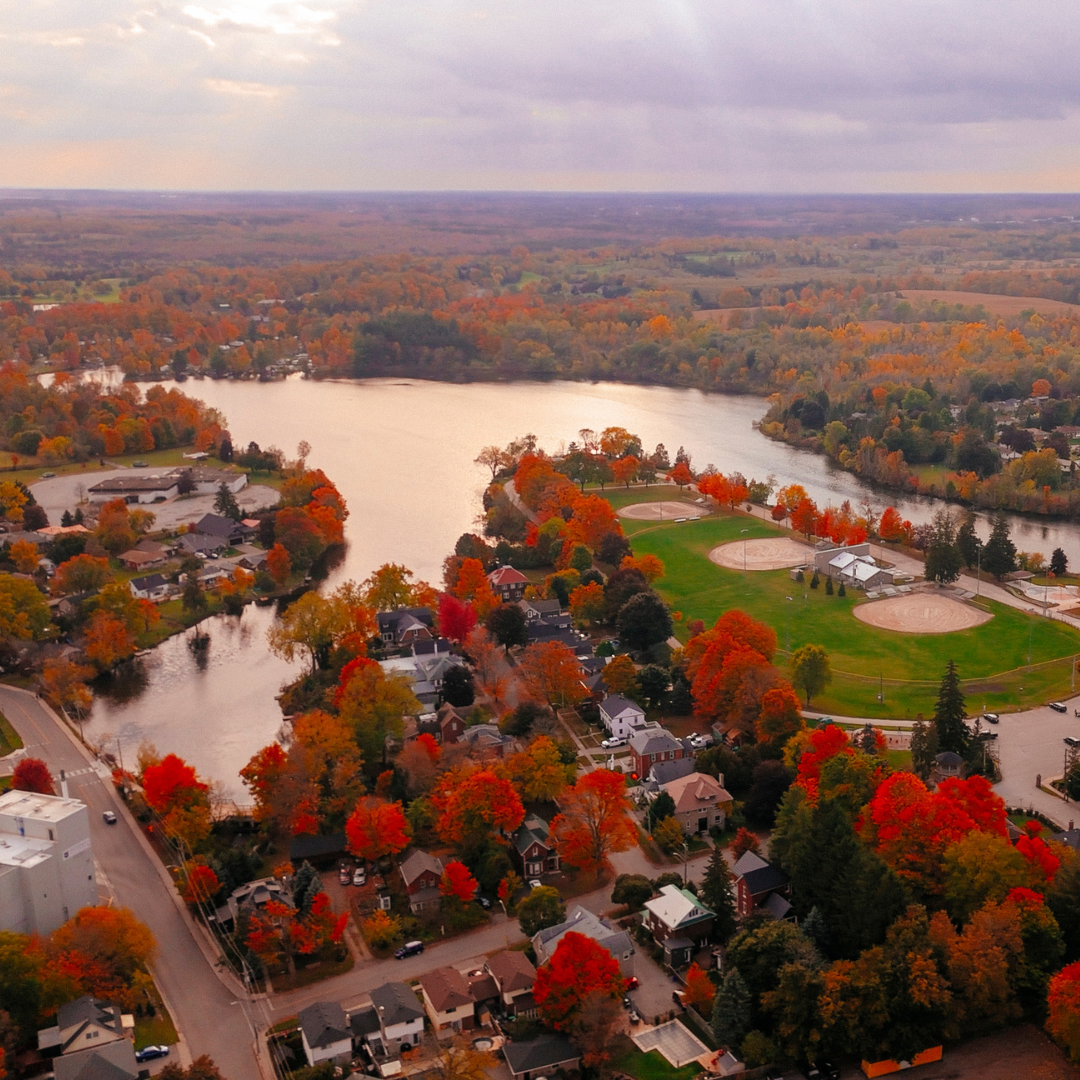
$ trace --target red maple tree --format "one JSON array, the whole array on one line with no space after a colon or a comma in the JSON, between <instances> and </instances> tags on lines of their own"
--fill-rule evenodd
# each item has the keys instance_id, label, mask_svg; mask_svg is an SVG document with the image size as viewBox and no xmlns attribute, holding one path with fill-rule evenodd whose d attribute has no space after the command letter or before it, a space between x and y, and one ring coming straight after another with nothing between
<instances>
[{"instance_id":1,"label":"red maple tree","mask_svg":"<svg viewBox=\"0 0 1080 1080\"><path fill-rule=\"evenodd\" d=\"M443 637L459 643L465 640L477 625L477 614L471 603L461 600L449 593L445 593L440 596L437 616L439 631Z\"/></svg>"},{"instance_id":2,"label":"red maple tree","mask_svg":"<svg viewBox=\"0 0 1080 1080\"><path fill-rule=\"evenodd\" d=\"M370 797L360 801L346 822L345 830L349 851L357 856L372 860L387 854L396 855L409 844L409 827L400 801L388 802Z\"/></svg>"},{"instance_id":3,"label":"red maple tree","mask_svg":"<svg viewBox=\"0 0 1080 1080\"><path fill-rule=\"evenodd\" d=\"M439 886L441 894L445 897L454 898L464 903L472 901L475 895L479 884L464 864L457 860L452 860L446 864Z\"/></svg>"},{"instance_id":4,"label":"red maple tree","mask_svg":"<svg viewBox=\"0 0 1080 1080\"><path fill-rule=\"evenodd\" d=\"M572 1027L585 999L593 994L614 998L620 997L624 991L625 981L621 976L618 963L609 951L590 938L570 930L561 939L550 961L538 969L533 989L533 994L542 1018L557 1030L566 1030Z\"/></svg>"},{"instance_id":5,"label":"red maple tree","mask_svg":"<svg viewBox=\"0 0 1080 1080\"><path fill-rule=\"evenodd\" d=\"M18 762L14 769L12 776L12 789L49 795L55 795L55 790L53 778L45 762L39 759L27 757Z\"/></svg>"},{"instance_id":6,"label":"red maple tree","mask_svg":"<svg viewBox=\"0 0 1080 1080\"><path fill-rule=\"evenodd\" d=\"M610 853L628 850L636 841L636 830L627 815L629 807L623 774L599 768L584 775L560 796L561 813L552 820L551 831L562 860L584 871L598 871Z\"/></svg>"},{"instance_id":7,"label":"red maple tree","mask_svg":"<svg viewBox=\"0 0 1080 1080\"><path fill-rule=\"evenodd\" d=\"M209 786L199 781L194 769L175 754L169 754L158 763L148 766L144 771L142 780L144 793L147 802L158 814L164 814L174 807L188 801L192 796L208 792Z\"/></svg>"}]
</instances>

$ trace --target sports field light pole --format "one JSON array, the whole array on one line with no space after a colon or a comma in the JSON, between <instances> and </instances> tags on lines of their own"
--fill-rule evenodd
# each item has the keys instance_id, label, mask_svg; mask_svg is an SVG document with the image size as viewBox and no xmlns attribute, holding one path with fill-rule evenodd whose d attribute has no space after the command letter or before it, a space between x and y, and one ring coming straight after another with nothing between
<instances>
[{"instance_id":1,"label":"sports field light pole","mask_svg":"<svg viewBox=\"0 0 1080 1080\"><path fill-rule=\"evenodd\" d=\"M746 570L746 546L747 540L746 535L749 531L747 527L740 530L740 531L743 536L743 560L744 564L743 568L745 576Z\"/></svg>"}]
</instances>

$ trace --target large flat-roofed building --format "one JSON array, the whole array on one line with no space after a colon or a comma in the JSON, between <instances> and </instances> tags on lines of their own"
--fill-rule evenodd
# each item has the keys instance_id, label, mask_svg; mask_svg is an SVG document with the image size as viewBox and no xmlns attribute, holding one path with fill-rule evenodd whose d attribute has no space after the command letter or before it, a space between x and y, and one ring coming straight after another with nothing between
<instances>
[{"instance_id":1,"label":"large flat-roofed building","mask_svg":"<svg viewBox=\"0 0 1080 1080\"><path fill-rule=\"evenodd\" d=\"M0 796L0 930L24 933L50 933L76 914L83 907L97 905L98 898L86 805L78 800L21 791L9 791Z\"/></svg>"}]
</instances>

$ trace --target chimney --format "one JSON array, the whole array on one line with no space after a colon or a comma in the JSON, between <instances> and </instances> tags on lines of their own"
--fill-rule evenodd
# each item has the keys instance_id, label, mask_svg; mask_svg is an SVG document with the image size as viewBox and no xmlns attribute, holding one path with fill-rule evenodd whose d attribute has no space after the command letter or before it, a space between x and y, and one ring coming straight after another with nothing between
<instances>
[{"instance_id":1,"label":"chimney","mask_svg":"<svg viewBox=\"0 0 1080 1080\"><path fill-rule=\"evenodd\" d=\"M61 790L61 794L64 799L68 799L69 795L68 786L65 771L63 768L60 772Z\"/></svg>"}]
</instances>

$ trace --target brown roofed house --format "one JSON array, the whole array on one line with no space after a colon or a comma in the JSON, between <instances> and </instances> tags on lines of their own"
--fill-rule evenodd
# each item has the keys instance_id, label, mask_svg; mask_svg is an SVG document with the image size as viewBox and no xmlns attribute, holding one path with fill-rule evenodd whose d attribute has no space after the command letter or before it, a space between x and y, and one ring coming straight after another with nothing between
<instances>
[{"instance_id":1,"label":"brown roofed house","mask_svg":"<svg viewBox=\"0 0 1080 1080\"><path fill-rule=\"evenodd\" d=\"M426 1012L437 1035L444 1038L458 1032L470 1030L475 1027L474 1000L468 983L461 972L451 967L443 967L422 975L419 980Z\"/></svg>"}]
</instances>

